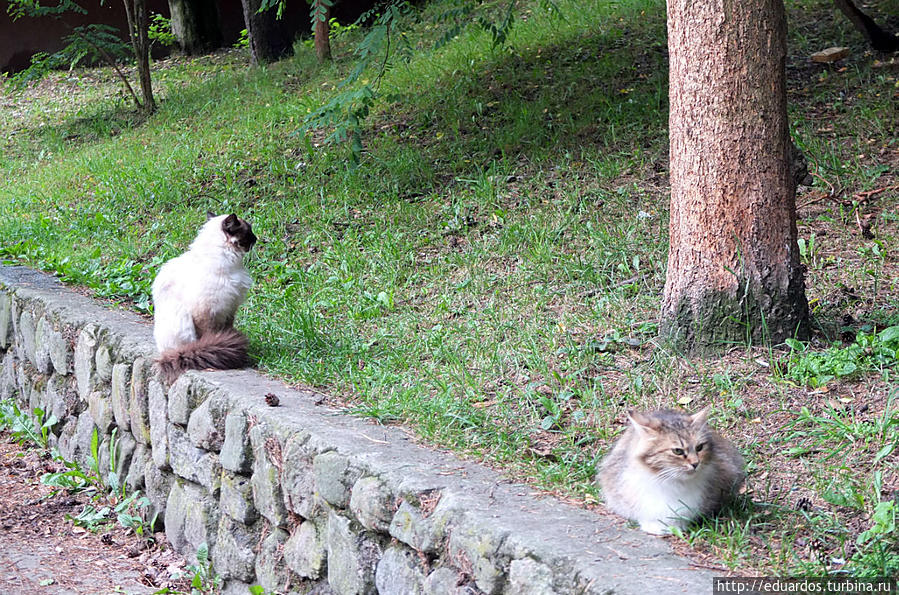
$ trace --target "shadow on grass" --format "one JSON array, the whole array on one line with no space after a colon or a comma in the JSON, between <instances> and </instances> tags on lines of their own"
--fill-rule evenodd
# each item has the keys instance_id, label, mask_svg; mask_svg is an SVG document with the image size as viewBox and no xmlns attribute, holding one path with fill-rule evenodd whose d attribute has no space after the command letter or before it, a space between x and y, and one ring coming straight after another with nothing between
<instances>
[{"instance_id":1,"label":"shadow on grass","mask_svg":"<svg viewBox=\"0 0 899 595\"><path fill-rule=\"evenodd\" d=\"M555 45L530 48L518 54L501 53L464 71L458 70L440 78L437 84L389 105L374 121L366 140L372 161L383 161L395 177L385 181L378 168L367 168L372 174L367 183L376 186L392 185L395 192L420 194L438 190L457 177L480 173L498 162L508 167L527 164L529 170L587 157L603 159L603 154L631 153L648 149L663 153L667 127L667 57L663 15L655 15L642 28L617 28L575 36Z\"/></svg>"}]
</instances>

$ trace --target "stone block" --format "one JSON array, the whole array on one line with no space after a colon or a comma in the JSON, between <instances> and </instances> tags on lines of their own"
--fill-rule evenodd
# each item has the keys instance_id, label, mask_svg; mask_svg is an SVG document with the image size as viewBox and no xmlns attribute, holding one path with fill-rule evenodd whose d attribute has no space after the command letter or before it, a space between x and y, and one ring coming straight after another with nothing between
<instances>
[{"instance_id":1,"label":"stone block","mask_svg":"<svg viewBox=\"0 0 899 595\"><path fill-rule=\"evenodd\" d=\"M95 355L98 344L98 331L96 325L88 324L79 333L74 352L74 367L79 396L82 400L86 400L95 387Z\"/></svg>"},{"instance_id":2,"label":"stone block","mask_svg":"<svg viewBox=\"0 0 899 595\"><path fill-rule=\"evenodd\" d=\"M12 299L11 304L10 318L12 327L11 334L10 347L19 361L23 361L27 359L27 356L24 349L19 332L19 320L21 312L21 307L16 299Z\"/></svg>"},{"instance_id":3,"label":"stone block","mask_svg":"<svg viewBox=\"0 0 899 595\"><path fill-rule=\"evenodd\" d=\"M12 351L7 351L3 357L2 368L2 372L0 372L0 400L4 400L11 399L17 392L15 364L16 360ZM1 304L3 299L0 299Z\"/></svg>"},{"instance_id":4,"label":"stone block","mask_svg":"<svg viewBox=\"0 0 899 595\"><path fill-rule=\"evenodd\" d=\"M34 338L34 365L38 372L45 375L51 374L53 370L53 364L50 357L50 334L53 329L46 317L42 317L37 320Z\"/></svg>"},{"instance_id":5,"label":"stone block","mask_svg":"<svg viewBox=\"0 0 899 595\"><path fill-rule=\"evenodd\" d=\"M234 474L228 471L223 471L221 475L221 489L219 499L219 505L222 513L245 525L249 525L255 522L259 516L253 500L252 485L250 479L244 476Z\"/></svg>"},{"instance_id":6,"label":"stone block","mask_svg":"<svg viewBox=\"0 0 899 595\"><path fill-rule=\"evenodd\" d=\"M136 444L128 471L124 479L127 490L130 493L139 490L144 490L145 482L144 474L147 463L152 461L150 450L146 445L135 442Z\"/></svg>"},{"instance_id":7,"label":"stone block","mask_svg":"<svg viewBox=\"0 0 899 595\"><path fill-rule=\"evenodd\" d=\"M317 509L317 503L315 497L315 479L313 469L312 457L305 447L306 437L292 436L286 443L284 451L284 459L290 463L284 467L282 479L282 487L286 508L306 519L313 518Z\"/></svg>"},{"instance_id":8,"label":"stone block","mask_svg":"<svg viewBox=\"0 0 899 595\"><path fill-rule=\"evenodd\" d=\"M40 381L37 383L31 382L27 387L25 395L27 395L27 411L32 415L37 407L44 411L45 403L43 402L44 398L42 389L46 383Z\"/></svg>"},{"instance_id":9,"label":"stone block","mask_svg":"<svg viewBox=\"0 0 899 595\"><path fill-rule=\"evenodd\" d=\"M269 436L261 425L254 425L250 431L250 435L254 453L253 473L251 479L254 500L257 510L275 526L286 526L288 519L283 497L280 479L282 464L282 455L280 443L274 436Z\"/></svg>"},{"instance_id":10,"label":"stone block","mask_svg":"<svg viewBox=\"0 0 899 595\"><path fill-rule=\"evenodd\" d=\"M97 347L95 355L95 366L96 380L98 384L106 384L111 380L113 367L112 356L109 347L101 343Z\"/></svg>"},{"instance_id":11,"label":"stone block","mask_svg":"<svg viewBox=\"0 0 899 595\"><path fill-rule=\"evenodd\" d=\"M54 374L49 379L44 389L45 393L44 401L47 405L46 409L60 421L65 420L80 413L83 407L79 399L74 383L70 377Z\"/></svg>"},{"instance_id":12,"label":"stone block","mask_svg":"<svg viewBox=\"0 0 899 595\"><path fill-rule=\"evenodd\" d=\"M226 417L228 413L228 403L222 396L213 394L199 405L191 414L187 426L188 435L195 446L216 452L220 452L224 443Z\"/></svg>"},{"instance_id":13,"label":"stone block","mask_svg":"<svg viewBox=\"0 0 899 595\"><path fill-rule=\"evenodd\" d=\"M335 451L327 451L315 457L313 461L313 469L316 492L320 497L333 506L340 508L346 508L349 502L351 488L360 475L360 471L351 467L347 458Z\"/></svg>"},{"instance_id":14,"label":"stone block","mask_svg":"<svg viewBox=\"0 0 899 595\"><path fill-rule=\"evenodd\" d=\"M452 560L458 561L463 560L470 564L473 578L477 587L489 595L496 595L500 590L504 581L504 561L500 552L506 533L487 531L481 525L469 524L454 528L449 537L449 553Z\"/></svg>"},{"instance_id":15,"label":"stone block","mask_svg":"<svg viewBox=\"0 0 899 595\"><path fill-rule=\"evenodd\" d=\"M281 550L288 537L287 532L279 528L275 528L263 541L255 565L257 583L267 591L281 591L290 581L290 572L284 561Z\"/></svg>"},{"instance_id":16,"label":"stone block","mask_svg":"<svg viewBox=\"0 0 899 595\"><path fill-rule=\"evenodd\" d=\"M10 294L3 290L0 294L0 348L5 349L13 344L12 305L12 299Z\"/></svg>"},{"instance_id":17,"label":"stone block","mask_svg":"<svg viewBox=\"0 0 899 595\"><path fill-rule=\"evenodd\" d=\"M381 548L379 543L363 532L361 526L353 524L351 520L331 511L328 518L327 540L328 544L327 557L327 570L328 582L338 595L368 595L376 593L375 580L375 570L381 557Z\"/></svg>"},{"instance_id":18,"label":"stone block","mask_svg":"<svg viewBox=\"0 0 899 595\"><path fill-rule=\"evenodd\" d=\"M150 441L152 449L152 456L155 463L161 470L171 470L169 456L167 406L165 393L161 384L155 380L149 381L148 398Z\"/></svg>"},{"instance_id":19,"label":"stone block","mask_svg":"<svg viewBox=\"0 0 899 595\"><path fill-rule=\"evenodd\" d=\"M60 453L66 460L73 461L86 468L89 464L91 457L90 444L95 427L93 419L89 412L84 412L75 419L71 419L65 423L61 432L58 446Z\"/></svg>"},{"instance_id":20,"label":"stone block","mask_svg":"<svg viewBox=\"0 0 899 595\"><path fill-rule=\"evenodd\" d=\"M219 516L218 508L202 486L176 479L170 490L165 509L165 528L166 536L174 549L189 559L193 558L201 544L205 543L214 552L218 532Z\"/></svg>"},{"instance_id":21,"label":"stone block","mask_svg":"<svg viewBox=\"0 0 899 595\"><path fill-rule=\"evenodd\" d=\"M27 373L25 364L20 361L16 366L16 374L17 386L16 395L21 406L27 408L30 412L30 401L33 383L31 376Z\"/></svg>"},{"instance_id":22,"label":"stone block","mask_svg":"<svg viewBox=\"0 0 899 595\"><path fill-rule=\"evenodd\" d=\"M464 577L454 570L446 567L442 567L436 569L428 575L424 583L423 590L427 595L464 595L464 589L457 586L463 582Z\"/></svg>"},{"instance_id":23,"label":"stone block","mask_svg":"<svg viewBox=\"0 0 899 595\"><path fill-rule=\"evenodd\" d=\"M320 527L313 521L303 521L292 533L284 546L283 554L288 567L299 576L307 579L316 580L321 577L327 558L326 527Z\"/></svg>"},{"instance_id":24,"label":"stone block","mask_svg":"<svg viewBox=\"0 0 899 595\"><path fill-rule=\"evenodd\" d=\"M552 586L553 578L553 572L548 566L530 558L525 558L511 561L509 572L509 586L505 592L509 595L558 595Z\"/></svg>"},{"instance_id":25,"label":"stone block","mask_svg":"<svg viewBox=\"0 0 899 595\"><path fill-rule=\"evenodd\" d=\"M208 393L203 389L199 389L197 384L193 382L194 374L190 372L184 372L175 382L168 391L168 417L171 422L186 425L193 411L208 397Z\"/></svg>"},{"instance_id":26,"label":"stone block","mask_svg":"<svg viewBox=\"0 0 899 595\"><path fill-rule=\"evenodd\" d=\"M225 514L220 515L215 548L212 554L214 569L224 580L237 579L241 581L252 582L255 577L256 549L260 536L260 530L258 526L249 527L233 519Z\"/></svg>"},{"instance_id":27,"label":"stone block","mask_svg":"<svg viewBox=\"0 0 899 595\"><path fill-rule=\"evenodd\" d=\"M375 582L378 593L384 594L393 593L408 595L428 595L424 590L425 570L419 557L409 548L393 546L386 549L378 563L375 576Z\"/></svg>"},{"instance_id":28,"label":"stone block","mask_svg":"<svg viewBox=\"0 0 899 595\"><path fill-rule=\"evenodd\" d=\"M98 390L94 390L88 396L88 409L93 419L101 434L108 434L111 430L114 420L111 398L107 392Z\"/></svg>"},{"instance_id":29,"label":"stone block","mask_svg":"<svg viewBox=\"0 0 899 595\"><path fill-rule=\"evenodd\" d=\"M111 374L111 400L113 415L116 425L123 431L130 431L130 389L129 384L131 377L131 365L124 363L120 363L113 366Z\"/></svg>"},{"instance_id":30,"label":"stone block","mask_svg":"<svg viewBox=\"0 0 899 595\"><path fill-rule=\"evenodd\" d=\"M54 329L48 328L46 340L50 359L54 370L61 375L68 376L72 371L72 359L71 348L68 340L64 337L62 333Z\"/></svg>"},{"instance_id":31,"label":"stone block","mask_svg":"<svg viewBox=\"0 0 899 595\"><path fill-rule=\"evenodd\" d=\"M419 551L430 553L437 553L445 541L448 525L453 517L454 511L451 498L444 498L437 492L430 492L422 496L429 498L440 498L435 508L429 512L423 512L419 501L416 506L406 500L402 500L391 522L388 530L391 536Z\"/></svg>"},{"instance_id":32,"label":"stone block","mask_svg":"<svg viewBox=\"0 0 899 595\"><path fill-rule=\"evenodd\" d=\"M180 477L201 485L214 497L218 496L221 478L221 468L217 455L196 447L192 444L185 431L175 424L168 424L168 434L169 462L173 472Z\"/></svg>"},{"instance_id":33,"label":"stone block","mask_svg":"<svg viewBox=\"0 0 899 595\"><path fill-rule=\"evenodd\" d=\"M159 522L164 524L165 520L165 510L169 494L175 481L175 477L172 473L160 470L156 465L154 461L150 458L144 468L144 482L145 492L152 505L152 514L156 514Z\"/></svg>"},{"instance_id":34,"label":"stone block","mask_svg":"<svg viewBox=\"0 0 899 595\"><path fill-rule=\"evenodd\" d=\"M100 473L107 485L114 485L109 476L114 470L119 485L123 482L130 468L134 452L137 444L131 435L126 432L115 432L110 436L106 436L101 443L99 452L100 456ZM111 465L111 460L115 461Z\"/></svg>"},{"instance_id":35,"label":"stone block","mask_svg":"<svg viewBox=\"0 0 899 595\"><path fill-rule=\"evenodd\" d=\"M75 417L64 420L59 434L58 449L61 457L68 461L73 461L74 457L75 441L74 436L77 430L78 422L80 418Z\"/></svg>"},{"instance_id":36,"label":"stone block","mask_svg":"<svg viewBox=\"0 0 899 595\"><path fill-rule=\"evenodd\" d=\"M250 588L254 585L235 579L231 579L226 581L225 581L221 589L221 595L246 595L250 592Z\"/></svg>"},{"instance_id":37,"label":"stone block","mask_svg":"<svg viewBox=\"0 0 899 595\"><path fill-rule=\"evenodd\" d=\"M253 451L250 440L248 419L244 413L236 411L228 414L225 421L225 434L220 453L220 459L222 466L232 472L244 474L251 472L253 461Z\"/></svg>"},{"instance_id":38,"label":"stone block","mask_svg":"<svg viewBox=\"0 0 899 595\"><path fill-rule=\"evenodd\" d=\"M151 363L144 358L136 358L132 364L132 371L129 392L129 420L132 434L139 443L151 445L150 411L149 403ZM158 391L162 391L161 384Z\"/></svg>"},{"instance_id":39,"label":"stone block","mask_svg":"<svg viewBox=\"0 0 899 595\"><path fill-rule=\"evenodd\" d=\"M36 334L36 324L32 312L25 310L20 315L17 329L21 342L21 346L29 362L37 368L35 344Z\"/></svg>"},{"instance_id":40,"label":"stone block","mask_svg":"<svg viewBox=\"0 0 899 595\"><path fill-rule=\"evenodd\" d=\"M379 532L387 532L395 511L394 498L383 482L375 477L364 477L357 480L352 488L349 508L361 525L367 529Z\"/></svg>"}]
</instances>

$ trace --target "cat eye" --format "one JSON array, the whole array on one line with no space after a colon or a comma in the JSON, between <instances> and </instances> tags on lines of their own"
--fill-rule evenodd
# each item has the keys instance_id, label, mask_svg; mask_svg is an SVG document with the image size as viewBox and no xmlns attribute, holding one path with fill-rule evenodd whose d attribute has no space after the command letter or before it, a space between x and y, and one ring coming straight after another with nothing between
<instances>
[{"instance_id":1,"label":"cat eye","mask_svg":"<svg viewBox=\"0 0 899 595\"><path fill-rule=\"evenodd\" d=\"M701 452L703 449L705 445L704 443L701 443L696 446L696 452Z\"/></svg>"},{"instance_id":2,"label":"cat eye","mask_svg":"<svg viewBox=\"0 0 899 595\"><path fill-rule=\"evenodd\" d=\"M686 453L685 452L683 449L679 448L673 448L672 450L676 456L682 456Z\"/></svg>"}]
</instances>

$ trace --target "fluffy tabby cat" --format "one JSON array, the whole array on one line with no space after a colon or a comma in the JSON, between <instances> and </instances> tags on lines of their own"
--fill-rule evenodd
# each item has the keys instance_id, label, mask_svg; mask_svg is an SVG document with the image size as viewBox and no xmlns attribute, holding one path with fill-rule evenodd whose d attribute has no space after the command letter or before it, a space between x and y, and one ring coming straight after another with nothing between
<instances>
[{"instance_id":1,"label":"fluffy tabby cat","mask_svg":"<svg viewBox=\"0 0 899 595\"><path fill-rule=\"evenodd\" d=\"M244 300L252 281L243 263L243 257L257 241L249 223L233 214L217 216L211 214L185 253L167 262L160 268L152 287L154 307L154 338L160 355L156 361L160 373L167 382L172 382L184 371L190 369L229 369L246 367L249 363L246 337L233 327L236 310Z\"/></svg>"},{"instance_id":2,"label":"fluffy tabby cat","mask_svg":"<svg viewBox=\"0 0 899 595\"><path fill-rule=\"evenodd\" d=\"M707 424L708 408L691 415L672 410L663 410L646 413L628 411L630 426L600 464L598 478L607 505L618 514L639 523L642 530L654 534L670 533L672 527L684 528L698 517L713 514L720 508L724 501L738 490L745 476L743 457L731 443L710 429Z\"/></svg>"}]
</instances>

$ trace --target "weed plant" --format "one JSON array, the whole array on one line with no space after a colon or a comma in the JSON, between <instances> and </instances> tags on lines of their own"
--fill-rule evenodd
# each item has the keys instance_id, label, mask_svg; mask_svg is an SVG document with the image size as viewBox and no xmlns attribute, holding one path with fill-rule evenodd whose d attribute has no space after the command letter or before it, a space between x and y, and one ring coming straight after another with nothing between
<instances>
[{"instance_id":1,"label":"weed plant","mask_svg":"<svg viewBox=\"0 0 899 595\"><path fill-rule=\"evenodd\" d=\"M90 501L77 516L65 515L74 524L95 532L116 521L124 528L132 530L138 537L152 541L156 517L149 518L150 501L138 490L128 493L125 485L120 481L116 467L117 442L114 429L109 444L109 469L107 474L101 467L100 444L98 431L95 427L91 438L88 470L83 469L78 462L65 460L54 447L51 458L64 468L59 471L45 473L40 480L42 484L56 488L48 497L52 497L63 490L69 494L83 493L90 495ZM6 430L20 445L35 447L46 451L49 446L49 431L57 423L53 415L46 419L43 410L35 408L32 416L20 410L13 400L0 400L0 430Z\"/></svg>"}]
</instances>

